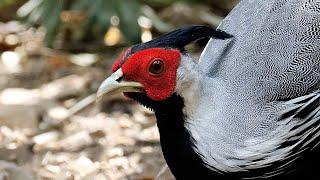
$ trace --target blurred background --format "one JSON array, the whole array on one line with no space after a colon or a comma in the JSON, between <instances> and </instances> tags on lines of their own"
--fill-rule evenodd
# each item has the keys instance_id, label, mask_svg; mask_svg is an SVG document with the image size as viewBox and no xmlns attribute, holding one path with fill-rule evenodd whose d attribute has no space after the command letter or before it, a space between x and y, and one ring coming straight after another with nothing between
<instances>
[{"instance_id":1,"label":"blurred background","mask_svg":"<svg viewBox=\"0 0 320 180\"><path fill-rule=\"evenodd\" d=\"M239 1L236 0L52 0L0 0L0 179L16 180L41 179L91 179L100 180L137 179L150 180L155 178L165 162L162 156L157 129L154 116L152 112L119 95L95 104L95 92L100 84L111 72L111 66L122 49L136 43L146 42L162 34L184 25L193 24L204 24L217 27L221 21ZM197 58L207 40L191 44L188 49Z\"/></svg>"}]
</instances>

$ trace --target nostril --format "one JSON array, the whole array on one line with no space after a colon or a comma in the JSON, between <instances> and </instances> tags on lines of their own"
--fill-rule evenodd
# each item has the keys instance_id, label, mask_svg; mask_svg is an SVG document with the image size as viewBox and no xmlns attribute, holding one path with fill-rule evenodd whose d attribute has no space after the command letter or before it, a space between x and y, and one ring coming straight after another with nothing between
<instances>
[{"instance_id":1,"label":"nostril","mask_svg":"<svg viewBox=\"0 0 320 180\"><path fill-rule=\"evenodd\" d=\"M116 80L118 83L125 77L123 76L122 76L117 79Z\"/></svg>"}]
</instances>

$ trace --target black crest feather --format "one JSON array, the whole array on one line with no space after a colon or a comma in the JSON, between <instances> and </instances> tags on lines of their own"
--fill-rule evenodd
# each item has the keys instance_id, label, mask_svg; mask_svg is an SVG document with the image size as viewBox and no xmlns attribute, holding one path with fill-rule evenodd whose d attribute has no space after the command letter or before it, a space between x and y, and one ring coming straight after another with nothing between
<instances>
[{"instance_id":1,"label":"black crest feather","mask_svg":"<svg viewBox=\"0 0 320 180\"><path fill-rule=\"evenodd\" d=\"M183 27L163 35L157 38L145 43L136 45L131 48L131 53L134 53L141 50L149 48L161 47L168 48L176 48L184 51L184 47L188 44L196 40L207 37L210 37L218 39L224 39L233 37L233 36L225 32L220 30L216 30L211 27L202 25L193 25L191 26Z\"/></svg>"}]
</instances>

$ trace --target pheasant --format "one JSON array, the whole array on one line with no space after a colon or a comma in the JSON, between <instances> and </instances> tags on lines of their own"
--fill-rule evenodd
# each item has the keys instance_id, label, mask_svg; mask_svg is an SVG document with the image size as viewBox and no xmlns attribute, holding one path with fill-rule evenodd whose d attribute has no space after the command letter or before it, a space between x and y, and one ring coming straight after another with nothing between
<instances>
[{"instance_id":1,"label":"pheasant","mask_svg":"<svg viewBox=\"0 0 320 180\"><path fill-rule=\"evenodd\" d=\"M132 46L124 52L112 67L113 74L102 83L97 93L97 97L120 92L154 111L156 116L162 150L167 163L171 171L177 179L259 179L305 178L314 179L317 175L318 166L312 164L320 162L320 148L319 144L320 124L320 0L280 0L276 1L250 0L242 0L223 21L217 29L206 26L195 25L181 28L145 43ZM197 63L183 47L194 41L206 37L211 37Z\"/></svg>"}]
</instances>

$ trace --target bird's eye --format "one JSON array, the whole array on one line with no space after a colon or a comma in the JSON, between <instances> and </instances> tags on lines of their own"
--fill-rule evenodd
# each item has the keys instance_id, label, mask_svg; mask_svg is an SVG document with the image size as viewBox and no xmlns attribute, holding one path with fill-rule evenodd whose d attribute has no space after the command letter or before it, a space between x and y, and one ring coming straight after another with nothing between
<instances>
[{"instance_id":1,"label":"bird's eye","mask_svg":"<svg viewBox=\"0 0 320 180\"><path fill-rule=\"evenodd\" d=\"M161 59L157 59L155 60L150 64L149 71L151 73L157 75L163 72L164 70L164 64L162 60Z\"/></svg>"}]
</instances>

